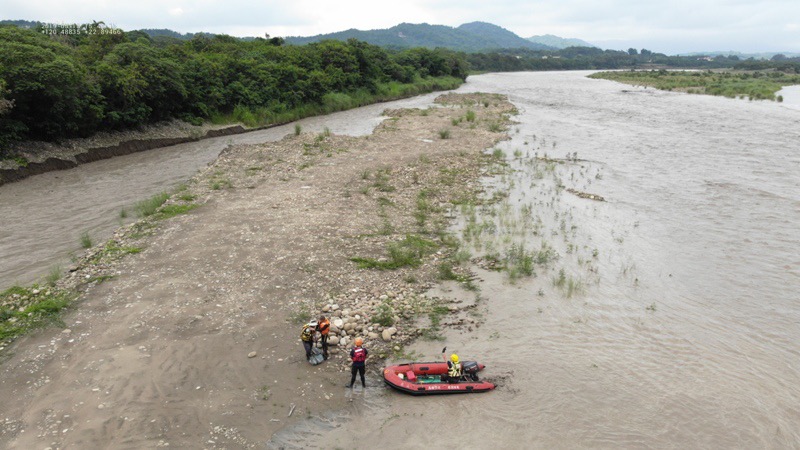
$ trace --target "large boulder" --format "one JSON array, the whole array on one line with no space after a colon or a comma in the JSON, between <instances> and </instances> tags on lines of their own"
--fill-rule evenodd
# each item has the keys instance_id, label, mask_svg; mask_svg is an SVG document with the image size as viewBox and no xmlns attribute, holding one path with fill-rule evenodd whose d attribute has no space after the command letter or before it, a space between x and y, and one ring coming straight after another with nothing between
<instances>
[{"instance_id":1,"label":"large boulder","mask_svg":"<svg viewBox=\"0 0 800 450\"><path fill-rule=\"evenodd\" d=\"M384 341L390 341L394 335L395 334L397 333L397 329L394 327L389 327L391 328L384 329L381 336Z\"/></svg>"}]
</instances>

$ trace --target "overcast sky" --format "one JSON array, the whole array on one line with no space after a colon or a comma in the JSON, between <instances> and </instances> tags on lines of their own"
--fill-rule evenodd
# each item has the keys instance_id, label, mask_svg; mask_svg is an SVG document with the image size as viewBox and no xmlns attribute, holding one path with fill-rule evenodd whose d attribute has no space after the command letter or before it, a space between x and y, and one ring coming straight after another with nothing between
<instances>
[{"instance_id":1,"label":"overcast sky","mask_svg":"<svg viewBox=\"0 0 800 450\"><path fill-rule=\"evenodd\" d=\"M673 0L656 2L645 0L404 0L389 2L378 0L285 0L279 1L207 0L0 0L0 18L19 19L58 23L82 23L98 20L124 29L167 28L182 32L203 31L241 36L305 36L339 31L351 28L366 29L387 28L402 22L439 24L453 26L474 21L485 21L501 26L523 37L542 34L579 38L604 48L616 49L643 48L669 54L694 51L731 50L746 52L779 51L800 53L800 0Z\"/></svg>"}]
</instances>

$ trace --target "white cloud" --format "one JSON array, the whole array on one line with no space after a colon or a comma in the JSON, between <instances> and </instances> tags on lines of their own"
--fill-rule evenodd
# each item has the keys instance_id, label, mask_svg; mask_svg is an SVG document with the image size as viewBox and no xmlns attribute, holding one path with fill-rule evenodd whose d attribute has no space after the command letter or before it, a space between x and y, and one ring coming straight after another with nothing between
<instances>
[{"instance_id":1,"label":"white cloud","mask_svg":"<svg viewBox=\"0 0 800 450\"><path fill-rule=\"evenodd\" d=\"M400 3L381 0L296 0L292 2L273 0L120 0L113 2L105 0L2 0L3 18L22 19L65 23L101 20L125 29L152 28L169 28L182 32L206 31L227 34L261 36L266 32L274 36L311 35L339 31L351 28L366 29L387 28L402 22L440 24L454 26L473 21L485 21L504 27L524 37L548 33L566 37L576 37L595 43L618 43L611 48L645 47L670 53L688 47L699 50L711 47L736 49L745 47L763 50L799 51L796 37L800 27L793 19L800 16L800 0L675 0L666 3L637 0L410 0Z\"/></svg>"}]
</instances>

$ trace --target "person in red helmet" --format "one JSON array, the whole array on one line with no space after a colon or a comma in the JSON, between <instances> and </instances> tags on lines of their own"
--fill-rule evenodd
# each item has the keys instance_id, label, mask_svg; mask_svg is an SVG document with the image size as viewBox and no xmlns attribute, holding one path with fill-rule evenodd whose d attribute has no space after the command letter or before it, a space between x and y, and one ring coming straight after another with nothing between
<instances>
[{"instance_id":1,"label":"person in red helmet","mask_svg":"<svg viewBox=\"0 0 800 450\"><path fill-rule=\"evenodd\" d=\"M363 346L363 338L355 338L355 347L351 350L350 355L352 361L351 376L351 382L345 387L352 388L355 382L357 372L360 376L362 387L366 388L365 381L365 361L368 355L368 351Z\"/></svg>"}]
</instances>

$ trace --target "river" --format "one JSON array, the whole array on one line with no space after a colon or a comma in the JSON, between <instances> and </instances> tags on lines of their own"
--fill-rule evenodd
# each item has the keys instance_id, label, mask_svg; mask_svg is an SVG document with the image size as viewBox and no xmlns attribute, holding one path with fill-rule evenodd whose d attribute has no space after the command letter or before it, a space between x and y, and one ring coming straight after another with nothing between
<instances>
[{"instance_id":1,"label":"river","mask_svg":"<svg viewBox=\"0 0 800 450\"><path fill-rule=\"evenodd\" d=\"M267 447L340 448L734 448L800 448L800 226L800 112L775 102L756 102L658 91L585 78L586 72L491 74L473 77L459 91L505 92L520 110L511 140L500 145L515 173L487 180L487 189L509 193L506 201L478 212L478 221L494 221L496 231L471 241L474 256L515 244L538 250L544 242L561 256L547 268L536 267L537 276L511 283L505 274L480 270L483 326L472 332L448 331L445 343L420 341L408 350L436 360L444 343L464 359L477 359L487 365L486 376L501 381L497 390L486 394L427 398L409 397L380 387L353 394L351 409L306 422L275 436ZM582 198L567 192L569 188L605 197L605 203ZM467 298L473 294L451 286L449 294ZM535 158L545 156L575 161L550 162ZM461 233L465 219L453 231Z\"/></svg>"},{"instance_id":2,"label":"river","mask_svg":"<svg viewBox=\"0 0 800 450\"><path fill-rule=\"evenodd\" d=\"M475 75L457 91L504 92L519 109L510 139L500 145L513 172L485 180L489 196L496 190L508 196L498 204L474 210L478 222L494 223L467 243L475 257L492 251L502 255L513 244L535 251L545 245L560 255L546 267L536 266L536 276L511 282L506 274L474 268L480 277L480 300L475 315L484 325L472 331L445 330L446 341L420 341L406 351L437 359L442 346L488 365L484 375L499 382L496 390L485 394L424 398L409 397L384 388L379 379L370 379L366 391L342 392L352 400L349 409L310 419L274 435L267 448L344 448L800 448L800 226L800 112L785 104L663 92L585 78L586 72L549 72ZM283 128L195 143L95 163L0 187L2 282L29 280L63 259L69 251L79 251L78 235L87 229L99 240L117 224L120 208L179 183L213 158L226 144L277 139L293 129ZM426 106L436 94L303 121L303 128L353 133L368 133L384 107ZM451 284L433 292L470 299L476 295ZM465 211L452 230L461 237L471 211ZM604 203L571 194L568 188L604 197Z\"/></svg>"}]
</instances>

